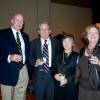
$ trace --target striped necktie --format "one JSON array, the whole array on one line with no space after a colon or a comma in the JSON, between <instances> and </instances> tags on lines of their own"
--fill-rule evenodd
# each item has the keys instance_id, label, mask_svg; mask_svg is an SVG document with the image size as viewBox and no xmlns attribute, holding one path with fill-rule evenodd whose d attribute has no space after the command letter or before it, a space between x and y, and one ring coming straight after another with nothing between
<instances>
[{"instance_id":1,"label":"striped necktie","mask_svg":"<svg viewBox=\"0 0 100 100\"><path fill-rule=\"evenodd\" d=\"M49 55L48 48L47 41L46 39L43 47L43 56L46 60L47 61L43 64L45 72L48 73L49 71Z\"/></svg>"},{"instance_id":2,"label":"striped necktie","mask_svg":"<svg viewBox=\"0 0 100 100\"><path fill-rule=\"evenodd\" d=\"M21 55L22 57L23 58L21 46L21 42L19 36L19 32L16 32L16 40L19 53L20 57ZM22 59L19 63L19 69L22 69L23 65L23 61Z\"/></svg>"}]
</instances>

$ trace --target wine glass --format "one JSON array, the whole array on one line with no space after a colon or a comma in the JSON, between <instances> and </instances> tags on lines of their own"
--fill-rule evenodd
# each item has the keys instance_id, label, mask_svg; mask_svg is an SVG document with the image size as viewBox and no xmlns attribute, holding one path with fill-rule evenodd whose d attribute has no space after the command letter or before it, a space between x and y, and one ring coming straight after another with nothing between
<instances>
[{"instance_id":1,"label":"wine glass","mask_svg":"<svg viewBox=\"0 0 100 100\"><path fill-rule=\"evenodd\" d=\"M63 80L65 79L65 74L64 73L60 73L60 79Z\"/></svg>"}]
</instances>

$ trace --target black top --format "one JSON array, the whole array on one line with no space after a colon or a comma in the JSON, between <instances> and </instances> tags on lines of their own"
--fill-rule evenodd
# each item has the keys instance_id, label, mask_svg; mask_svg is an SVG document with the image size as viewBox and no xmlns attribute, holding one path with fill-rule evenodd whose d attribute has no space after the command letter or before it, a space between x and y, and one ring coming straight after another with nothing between
<instances>
[{"instance_id":1,"label":"black top","mask_svg":"<svg viewBox=\"0 0 100 100\"><path fill-rule=\"evenodd\" d=\"M75 74L76 66L77 62L78 54L77 52L72 51L68 57L67 54L63 52L61 52L61 53L57 55L56 60L57 69L57 73L61 73L65 74L66 79L67 77L68 83L75 83Z\"/></svg>"}]
</instances>

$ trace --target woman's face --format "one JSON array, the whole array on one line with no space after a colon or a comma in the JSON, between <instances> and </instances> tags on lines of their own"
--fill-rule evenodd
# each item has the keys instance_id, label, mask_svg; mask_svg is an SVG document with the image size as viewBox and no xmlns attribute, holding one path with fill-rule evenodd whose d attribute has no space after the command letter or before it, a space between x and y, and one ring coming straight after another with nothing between
<instances>
[{"instance_id":1,"label":"woman's face","mask_svg":"<svg viewBox=\"0 0 100 100\"><path fill-rule=\"evenodd\" d=\"M74 43L73 44L73 39L69 38L65 38L63 41L63 46L65 50L72 50L73 45Z\"/></svg>"},{"instance_id":2,"label":"woman's face","mask_svg":"<svg viewBox=\"0 0 100 100\"><path fill-rule=\"evenodd\" d=\"M89 42L90 44L90 42L95 43L97 42L99 38L99 34L98 30L94 27L91 27L88 31L87 38Z\"/></svg>"}]
</instances>

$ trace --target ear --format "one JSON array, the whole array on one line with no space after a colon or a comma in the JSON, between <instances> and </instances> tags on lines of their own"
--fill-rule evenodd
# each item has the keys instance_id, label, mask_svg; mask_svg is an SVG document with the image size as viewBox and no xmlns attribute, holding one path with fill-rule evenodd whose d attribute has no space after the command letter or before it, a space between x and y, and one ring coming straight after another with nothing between
<instances>
[{"instance_id":1,"label":"ear","mask_svg":"<svg viewBox=\"0 0 100 100\"><path fill-rule=\"evenodd\" d=\"M39 35L40 34L40 30L38 30Z\"/></svg>"},{"instance_id":2,"label":"ear","mask_svg":"<svg viewBox=\"0 0 100 100\"><path fill-rule=\"evenodd\" d=\"M13 19L11 19L11 23L13 23Z\"/></svg>"},{"instance_id":3,"label":"ear","mask_svg":"<svg viewBox=\"0 0 100 100\"><path fill-rule=\"evenodd\" d=\"M51 34L51 30L49 30L49 34Z\"/></svg>"}]
</instances>

